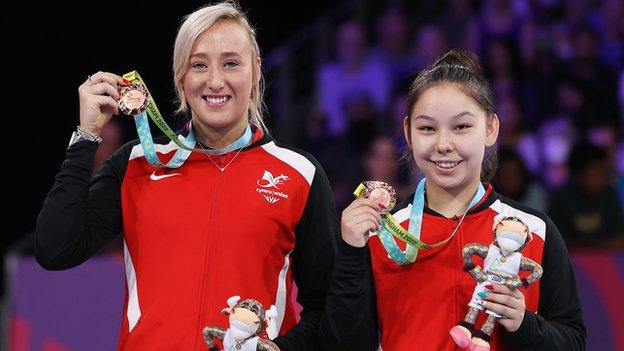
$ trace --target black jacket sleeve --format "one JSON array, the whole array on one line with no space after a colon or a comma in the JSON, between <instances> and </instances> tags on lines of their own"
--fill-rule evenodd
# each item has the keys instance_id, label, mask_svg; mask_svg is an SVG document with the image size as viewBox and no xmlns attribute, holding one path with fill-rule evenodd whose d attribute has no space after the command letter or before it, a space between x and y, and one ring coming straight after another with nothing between
<instances>
[{"instance_id":1,"label":"black jacket sleeve","mask_svg":"<svg viewBox=\"0 0 624 351\"><path fill-rule=\"evenodd\" d=\"M325 311L322 317L319 332L323 350L355 350L359 351L376 350L379 345L375 294L369 250L367 246L362 248L353 247L340 239L338 257L333 271L329 294Z\"/></svg>"},{"instance_id":2,"label":"black jacket sleeve","mask_svg":"<svg viewBox=\"0 0 624 351\"><path fill-rule=\"evenodd\" d=\"M292 256L293 277L298 289L297 301L303 308L300 322L285 335L272 340L284 351L295 350L299 351L312 350L319 350L318 343L318 329L319 319L324 309L329 286L330 274L334 263L338 234L337 218L335 205L329 182L322 168L312 156L306 155L316 168L304 211L300 220L295 229L295 245Z\"/></svg>"},{"instance_id":3,"label":"black jacket sleeve","mask_svg":"<svg viewBox=\"0 0 624 351\"><path fill-rule=\"evenodd\" d=\"M558 230L552 221L544 215L546 222L546 239L542 263L544 272L540 280L540 297L537 314L526 310L523 322L517 331L509 333L502 329L509 344L515 346L520 350L585 350L586 333L575 279L566 246Z\"/></svg>"},{"instance_id":4,"label":"black jacket sleeve","mask_svg":"<svg viewBox=\"0 0 624 351\"><path fill-rule=\"evenodd\" d=\"M82 141L71 146L66 153L66 158L56 176L55 182L45 200L37 220L35 242L35 255L38 262L43 268L50 270L60 270L74 267L85 261L122 231L120 188L127 161L130 145L123 147L104 163L94 178L91 180L93 160L98 145L94 142Z\"/></svg>"}]
</instances>

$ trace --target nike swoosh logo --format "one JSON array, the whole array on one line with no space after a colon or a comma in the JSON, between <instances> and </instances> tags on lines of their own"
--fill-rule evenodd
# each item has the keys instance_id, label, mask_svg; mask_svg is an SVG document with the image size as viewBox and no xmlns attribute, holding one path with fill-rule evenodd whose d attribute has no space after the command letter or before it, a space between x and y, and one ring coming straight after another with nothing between
<instances>
[{"instance_id":1,"label":"nike swoosh logo","mask_svg":"<svg viewBox=\"0 0 624 351\"><path fill-rule=\"evenodd\" d=\"M150 178L151 180L156 181L171 177L179 175L183 175L179 173L175 173L160 175L155 175L156 171L154 171L150 176Z\"/></svg>"}]
</instances>

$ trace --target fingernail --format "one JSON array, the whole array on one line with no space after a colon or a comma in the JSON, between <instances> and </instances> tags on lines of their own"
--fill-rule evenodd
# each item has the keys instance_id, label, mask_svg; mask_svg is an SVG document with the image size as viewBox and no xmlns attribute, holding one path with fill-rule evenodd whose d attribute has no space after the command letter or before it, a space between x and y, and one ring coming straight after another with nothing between
<instances>
[{"instance_id":1,"label":"fingernail","mask_svg":"<svg viewBox=\"0 0 624 351\"><path fill-rule=\"evenodd\" d=\"M124 84L126 85L130 85L130 81L128 81L128 80L124 78L122 79Z\"/></svg>"},{"instance_id":2,"label":"fingernail","mask_svg":"<svg viewBox=\"0 0 624 351\"><path fill-rule=\"evenodd\" d=\"M481 298L485 298L489 295L487 294L489 293L482 291L478 293L478 296Z\"/></svg>"},{"instance_id":3,"label":"fingernail","mask_svg":"<svg viewBox=\"0 0 624 351\"><path fill-rule=\"evenodd\" d=\"M490 284L486 285L484 287L489 290L490 290L490 291L494 289L494 286Z\"/></svg>"}]
</instances>

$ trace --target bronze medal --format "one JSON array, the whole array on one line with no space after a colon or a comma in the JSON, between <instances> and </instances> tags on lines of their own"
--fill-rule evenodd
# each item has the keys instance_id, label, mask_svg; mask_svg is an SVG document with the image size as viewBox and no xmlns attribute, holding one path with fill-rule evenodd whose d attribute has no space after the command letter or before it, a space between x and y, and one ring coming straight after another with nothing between
<instances>
[{"instance_id":1,"label":"bronze medal","mask_svg":"<svg viewBox=\"0 0 624 351\"><path fill-rule=\"evenodd\" d=\"M376 202L374 203L380 204L384 207L381 212L386 213L392 210L392 209L396 203L396 191L387 183L380 181L367 181L363 183L366 187L366 197Z\"/></svg>"},{"instance_id":2,"label":"bronze medal","mask_svg":"<svg viewBox=\"0 0 624 351\"><path fill-rule=\"evenodd\" d=\"M147 106L149 102L149 94L143 84L139 83L135 83L128 86L121 86L119 91L120 93L120 97L118 104L120 111L127 115L137 115L145 111Z\"/></svg>"}]
</instances>

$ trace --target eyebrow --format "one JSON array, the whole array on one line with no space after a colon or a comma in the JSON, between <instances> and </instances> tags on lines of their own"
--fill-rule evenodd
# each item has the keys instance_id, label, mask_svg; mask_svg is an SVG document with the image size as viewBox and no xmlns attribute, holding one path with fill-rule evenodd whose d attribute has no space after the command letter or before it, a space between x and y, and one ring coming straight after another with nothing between
<instances>
[{"instance_id":1,"label":"eyebrow","mask_svg":"<svg viewBox=\"0 0 624 351\"><path fill-rule=\"evenodd\" d=\"M454 119L458 119L466 115L475 116L475 115L468 111L464 111L450 118ZM436 120L434 119L436 118L425 115L419 115L414 118L415 120L417 119Z\"/></svg>"},{"instance_id":2,"label":"eyebrow","mask_svg":"<svg viewBox=\"0 0 624 351\"><path fill-rule=\"evenodd\" d=\"M224 52L218 55L221 57L230 57L235 56L242 57L242 55L236 52ZM208 57L209 55L203 52L198 52L190 55L191 59L193 57Z\"/></svg>"}]
</instances>

